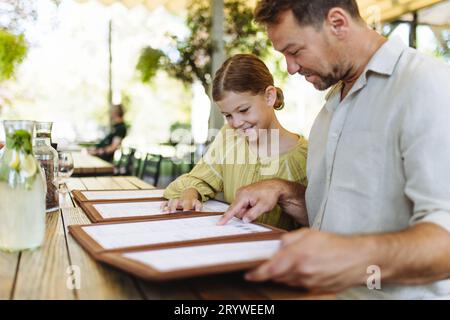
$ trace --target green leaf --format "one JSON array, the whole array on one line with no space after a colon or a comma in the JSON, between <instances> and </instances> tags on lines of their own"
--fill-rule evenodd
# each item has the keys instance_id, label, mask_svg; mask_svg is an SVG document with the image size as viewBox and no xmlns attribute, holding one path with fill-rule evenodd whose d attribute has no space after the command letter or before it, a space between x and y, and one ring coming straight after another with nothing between
<instances>
[{"instance_id":1,"label":"green leaf","mask_svg":"<svg viewBox=\"0 0 450 320\"><path fill-rule=\"evenodd\" d=\"M20 130L16 130L13 134L8 134L6 137L6 147L9 149L15 149L17 150L22 149L26 154L30 154L32 152L31 135L28 131L19 129Z\"/></svg>"}]
</instances>

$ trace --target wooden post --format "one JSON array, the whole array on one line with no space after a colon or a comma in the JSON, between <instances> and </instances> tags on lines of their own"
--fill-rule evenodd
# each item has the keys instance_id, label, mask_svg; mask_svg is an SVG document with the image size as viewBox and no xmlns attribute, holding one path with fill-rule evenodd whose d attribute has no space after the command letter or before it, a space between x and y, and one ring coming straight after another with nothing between
<instances>
[{"instance_id":1,"label":"wooden post","mask_svg":"<svg viewBox=\"0 0 450 320\"><path fill-rule=\"evenodd\" d=\"M112 53L112 19L109 20L108 31L108 47L109 59L109 63L108 68L109 66L108 73L108 103L109 109L108 107L109 114L111 114L113 102L112 99L112 58L113 60ZM112 117L108 116L110 129L111 128L112 128L111 118Z\"/></svg>"},{"instance_id":2,"label":"wooden post","mask_svg":"<svg viewBox=\"0 0 450 320\"><path fill-rule=\"evenodd\" d=\"M225 60L225 53L223 37L224 37L224 0L211 0L212 26L211 34L213 46L212 61L212 79L217 70ZM209 129L220 129L223 125L224 121L221 113L216 106L212 100L211 102L211 109L209 119ZM212 97L211 92L208 96ZM213 88L210 86L210 90Z\"/></svg>"},{"instance_id":3,"label":"wooden post","mask_svg":"<svg viewBox=\"0 0 450 320\"><path fill-rule=\"evenodd\" d=\"M417 48L417 33L418 19L418 15L416 10L414 13L413 11L413 19L410 24L409 42L409 46L413 48Z\"/></svg>"}]
</instances>

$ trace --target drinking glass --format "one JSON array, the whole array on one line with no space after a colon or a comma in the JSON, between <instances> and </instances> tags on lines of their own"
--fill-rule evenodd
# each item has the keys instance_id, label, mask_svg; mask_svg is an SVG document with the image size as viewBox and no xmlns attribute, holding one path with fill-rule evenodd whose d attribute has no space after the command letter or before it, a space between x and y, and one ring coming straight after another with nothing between
<instances>
[{"instance_id":1,"label":"drinking glass","mask_svg":"<svg viewBox=\"0 0 450 320\"><path fill-rule=\"evenodd\" d=\"M58 151L58 165L59 163L58 169L59 187L59 191L62 193L66 193L67 191L66 179L70 177L73 173L74 169L74 163L72 155L70 152L64 152L60 151L59 153Z\"/></svg>"}]
</instances>

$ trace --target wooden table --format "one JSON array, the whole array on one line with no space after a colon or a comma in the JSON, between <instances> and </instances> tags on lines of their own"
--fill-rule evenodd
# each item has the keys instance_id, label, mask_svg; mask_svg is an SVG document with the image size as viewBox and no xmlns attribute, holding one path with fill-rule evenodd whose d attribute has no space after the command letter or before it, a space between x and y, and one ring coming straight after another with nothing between
<instances>
[{"instance_id":1,"label":"wooden table","mask_svg":"<svg viewBox=\"0 0 450 320\"><path fill-rule=\"evenodd\" d=\"M87 176L112 175L114 172L114 166L110 163L99 158L91 155L85 152L71 152L74 160L74 169L73 176Z\"/></svg>"},{"instance_id":2,"label":"wooden table","mask_svg":"<svg viewBox=\"0 0 450 320\"><path fill-rule=\"evenodd\" d=\"M42 247L33 251L25 251L17 253L5 253L0 251L0 299L67 299L71 300L84 299L265 299L305 299L332 298L332 296L321 296L309 294L302 291L271 283L257 284L246 282L241 273L234 273L159 283L148 282L93 260L68 233L67 229L69 225L90 223L82 210L75 205L69 193L65 193L60 199L61 209L47 215L47 224L45 241ZM153 187L135 177L87 177L85 178L71 178L68 182L69 189L97 190L102 189L147 189ZM80 289L72 288L70 271L80 272Z\"/></svg>"}]
</instances>

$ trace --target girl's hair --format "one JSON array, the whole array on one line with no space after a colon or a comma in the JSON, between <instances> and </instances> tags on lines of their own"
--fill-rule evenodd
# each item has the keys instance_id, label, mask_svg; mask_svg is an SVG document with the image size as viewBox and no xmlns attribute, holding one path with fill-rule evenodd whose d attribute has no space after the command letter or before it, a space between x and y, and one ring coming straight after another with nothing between
<instances>
[{"instance_id":1,"label":"girl's hair","mask_svg":"<svg viewBox=\"0 0 450 320\"><path fill-rule=\"evenodd\" d=\"M219 101L223 99L226 92L232 91L237 93L250 92L254 94L263 94L268 86L274 86L274 82L273 77L264 62L254 55L250 54L237 54L227 59L216 73L214 78L213 85L212 94L214 101ZM284 107L284 98L282 90L276 86L277 96L274 106L274 109L279 110Z\"/></svg>"}]
</instances>

